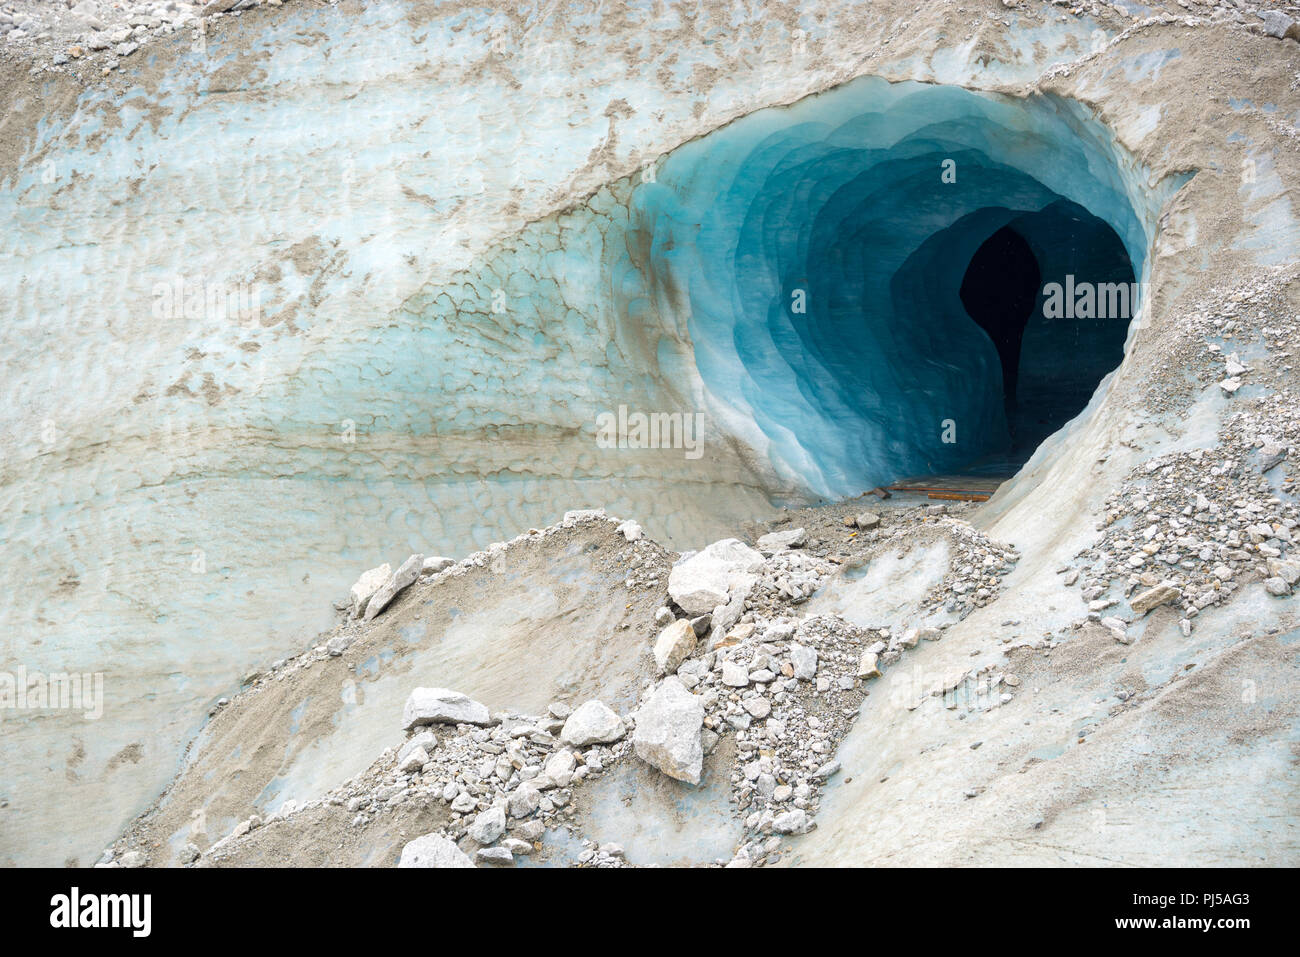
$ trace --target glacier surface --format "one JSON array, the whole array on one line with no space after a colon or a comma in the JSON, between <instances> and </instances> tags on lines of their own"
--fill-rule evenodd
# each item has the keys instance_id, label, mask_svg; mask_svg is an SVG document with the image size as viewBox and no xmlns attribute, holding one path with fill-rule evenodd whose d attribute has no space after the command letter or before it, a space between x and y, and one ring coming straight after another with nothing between
<instances>
[{"instance_id":1,"label":"glacier surface","mask_svg":"<svg viewBox=\"0 0 1300 957\"><path fill-rule=\"evenodd\" d=\"M159 791L215 697L320 631L360 570L416 551L461 554L583 505L604 505L682 547L701 544L784 501L850 494L899 474L948 467L1002 440L991 347L954 309L955 286L927 283L927 261L965 255L999 225L1076 205L1114 229L1139 275L1170 180L1158 184L1081 105L1051 96L1020 98L866 78L803 98L843 77L816 64L793 70L780 53L762 85L723 72L704 111L695 98L596 58L582 75L531 51L516 60L518 84L479 74L495 18L466 12L410 28L399 6L376 4L349 18L299 11L283 25L212 37L203 51L182 52L153 84L81 92L70 115L45 120L0 195L5 266L0 272L0 327L4 330L0 560L18 582L0 600L5 657L34 671L103 673L108 721L63 712L5 715L0 860L49 863L88 859ZM601 450L593 440L598 415L618 409L706 415L706 456L696 463L679 449ZM1025 29L1036 59L983 74L988 83L1035 76L1045 60L1066 58L1087 25ZM927 211L945 157L956 159L967 205ZM947 51L930 78L970 82L968 54ZM939 422L955 416L965 445L941 444ZM678 144L690 117L718 131ZM807 283L807 313L787 311L797 284ZM809 32L832 43L833 20Z\"/></svg>"}]
</instances>

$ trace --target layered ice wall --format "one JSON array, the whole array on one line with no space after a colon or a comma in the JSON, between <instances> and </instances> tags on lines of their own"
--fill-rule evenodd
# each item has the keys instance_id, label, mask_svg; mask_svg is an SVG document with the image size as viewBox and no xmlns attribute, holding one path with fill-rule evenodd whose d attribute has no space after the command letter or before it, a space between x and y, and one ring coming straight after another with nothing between
<instances>
[{"instance_id":1,"label":"layered ice wall","mask_svg":"<svg viewBox=\"0 0 1300 957\"><path fill-rule=\"evenodd\" d=\"M363 569L416 552L461 555L588 504L637 517L658 536L717 535L767 506L757 479L722 448L691 462L681 449L600 451L594 440L595 416L624 403L638 409L688 411L660 393L640 341L621 341L610 296L600 285L600 215L554 216L556 185L572 180L588 148L610 129L604 102L574 103L572 73L527 49L528 84L474 77L503 18L479 10L413 27L402 4L377 4L357 12L299 6L282 19L209 36L202 46L141 50L139 86L78 90L66 112L51 80L37 90L53 104L0 193L0 391L0 564L10 585L0 597L0 649L8 673L101 675L102 710L1 709L0 862L90 862L110 836L160 792L211 704L250 671L301 647L332 620L331 605ZM605 78L610 96L629 95L633 80ZM622 127L645 137L650 115Z\"/></svg>"},{"instance_id":2,"label":"layered ice wall","mask_svg":"<svg viewBox=\"0 0 1300 957\"><path fill-rule=\"evenodd\" d=\"M802 28L826 56L792 62L789 26L754 12L744 33L714 23L685 67L677 52L701 31L676 9L629 5L614 32L516 23L498 10L414 11L400 3L348 10L296 8L280 20L250 18L192 48L140 50L124 90L39 88L51 105L1 191L0 562L11 584L0 598L3 659L41 673L103 674L103 721L67 709L1 713L0 862L85 862L163 787L210 704L249 671L299 647L330 620L329 605L364 568L417 551L461 554L582 505L605 505L685 548L725 533L782 499L853 493L895 474L944 465L999 437L989 344L954 310L958 269L935 281L929 259L959 261L999 224L1071 201L1113 226L1138 269L1161 192L1081 107L1051 98L1020 100L936 87L863 80L805 100L846 77L835 45L857 37L862 11L851 7ZM1078 51L1091 25L1039 22L1016 33L1031 48L985 70L922 35L910 39L942 78L997 83L1026 80ZM600 448L598 416L617 409L705 416L705 451ZM962 446L936 445L942 419L955 416ZM957 191L940 178L944 158L957 161ZM806 313L788 312L794 289L807 289ZM493 38L515 30L504 54Z\"/></svg>"}]
</instances>

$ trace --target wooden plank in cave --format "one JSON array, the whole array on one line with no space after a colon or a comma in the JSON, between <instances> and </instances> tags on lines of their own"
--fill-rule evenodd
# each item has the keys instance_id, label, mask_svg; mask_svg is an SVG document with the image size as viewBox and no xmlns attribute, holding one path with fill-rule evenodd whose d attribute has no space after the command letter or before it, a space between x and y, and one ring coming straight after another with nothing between
<instances>
[{"instance_id":1,"label":"wooden plank in cave","mask_svg":"<svg viewBox=\"0 0 1300 957\"><path fill-rule=\"evenodd\" d=\"M987 501L1006 478L963 475L935 475L905 479L888 486L890 492L906 492L926 494L930 499L960 501Z\"/></svg>"}]
</instances>

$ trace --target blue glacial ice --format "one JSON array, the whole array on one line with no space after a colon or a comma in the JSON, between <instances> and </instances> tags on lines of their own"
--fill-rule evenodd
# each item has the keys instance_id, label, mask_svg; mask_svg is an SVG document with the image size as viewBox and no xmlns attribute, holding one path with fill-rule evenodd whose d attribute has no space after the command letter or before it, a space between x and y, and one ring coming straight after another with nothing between
<instances>
[{"instance_id":1,"label":"blue glacial ice","mask_svg":"<svg viewBox=\"0 0 1300 957\"><path fill-rule=\"evenodd\" d=\"M957 469L1006 446L1008 431L1000 390L1000 369L991 341L966 314L958 294L964 267L982 242L1003 226L1012 225L1032 246L1046 284L1071 276L1094 283L1140 278L1158 210L1177 182L1154 188L1078 104L1044 96L1019 102L960 89L886 83L869 77L784 108L755 113L678 150L633 194L630 229L642 277L659 314L685 316L712 414L726 432L761 450L779 479L803 491L839 498L900 477ZM1120 359L1128 323L1030 323L1022 365L1034 400L1049 402L1051 389L1072 391L1073 412L1082 409L1096 384ZM957 441L944 441L944 421L954 422Z\"/></svg>"}]
</instances>

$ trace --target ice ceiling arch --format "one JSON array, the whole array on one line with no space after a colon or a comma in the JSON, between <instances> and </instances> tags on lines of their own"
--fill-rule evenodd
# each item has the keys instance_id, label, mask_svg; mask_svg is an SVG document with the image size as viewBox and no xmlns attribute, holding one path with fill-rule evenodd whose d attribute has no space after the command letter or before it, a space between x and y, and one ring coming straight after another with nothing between
<instances>
[{"instance_id":1,"label":"ice ceiling arch","mask_svg":"<svg viewBox=\"0 0 1300 957\"><path fill-rule=\"evenodd\" d=\"M632 196L630 228L638 234L639 268L661 310L685 314L712 414L768 457L779 475L824 495L844 495L899 476L956 469L1011 444L1011 432L1024 433L1003 408L999 352L963 308L959 290L967 264L983 242L1003 227L1013 226L1033 250L1044 282L1128 282L1141 276L1156 216L1170 189L1154 189L1105 128L1076 103L1046 96L1017 100L954 88L863 79L787 107L754 113L673 152ZM1086 394L1121 358L1128 316L1045 328L1040 305L1026 332L1023 363L1053 361L1053 336L1068 367L1079 348L1101 355L1088 360ZM1038 420L1030 410L1030 432L1040 438L1065 421ZM1029 401L1043 400L1042 368L1029 374Z\"/></svg>"}]
</instances>

